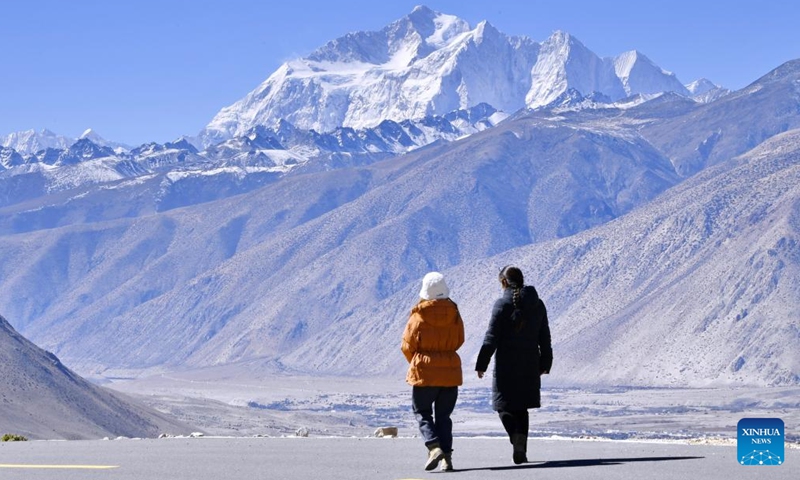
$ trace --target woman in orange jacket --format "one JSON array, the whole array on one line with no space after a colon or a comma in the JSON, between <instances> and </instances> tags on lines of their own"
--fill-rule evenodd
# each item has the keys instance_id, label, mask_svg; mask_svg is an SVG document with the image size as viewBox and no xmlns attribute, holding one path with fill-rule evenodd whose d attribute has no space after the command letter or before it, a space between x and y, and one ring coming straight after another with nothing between
<instances>
[{"instance_id":1,"label":"woman in orange jacket","mask_svg":"<svg viewBox=\"0 0 800 480\"><path fill-rule=\"evenodd\" d=\"M412 387L412 408L419 424L419 428L429 452L424 470L433 470L443 460L442 470L452 471L452 422L450 418L457 400L458 388L462 383L461 359L456 352L464 342L464 325L457 306L449 297L449 291L442 273L430 272L423 279L419 302L413 307L403 335L401 349L409 363L406 380Z\"/></svg>"}]
</instances>

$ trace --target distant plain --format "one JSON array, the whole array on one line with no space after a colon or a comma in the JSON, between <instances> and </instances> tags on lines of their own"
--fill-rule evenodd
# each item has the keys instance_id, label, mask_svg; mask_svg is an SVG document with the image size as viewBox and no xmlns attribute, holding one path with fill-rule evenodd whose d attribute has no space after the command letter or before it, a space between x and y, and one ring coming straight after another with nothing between
<instances>
[{"instance_id":1,"label":"distant plain","mask_svg":"<svg viewBox=\"0 0 800 480\"><path fill-rule=\"evenodd\" d=\"M375 377L358 378L266 375L255 378L233 376L237 368L229 366L217 369L158 375L136 379L117 379L106 386L140 397L146 404L214 435L237 436L265 435L270 436L293 435L299 428L307 428L311 436L371 436L377 427L397 426L400 436L416 436L418 432L410 406L410 389L401 378ZM659 439L728 444L736 439L736 424L743 417L779 417L789 426L800 424L800 387L724 387L694 388L579 387L553 386L545 377L543 391L543 408L531 412L531 437L561 436L573 438L636 439ZM502 436L502 426L490 406L491 378L465 378L453 418L455 436ZM787 441L800 442L799 438L787 427Z\"/></svg>"}]
</instances>

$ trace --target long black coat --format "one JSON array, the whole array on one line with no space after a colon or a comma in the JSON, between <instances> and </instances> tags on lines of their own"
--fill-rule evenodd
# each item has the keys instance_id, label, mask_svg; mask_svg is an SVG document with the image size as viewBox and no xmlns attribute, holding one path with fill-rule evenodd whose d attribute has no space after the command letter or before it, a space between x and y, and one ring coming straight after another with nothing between
<instances>
[{"instance_id":1,"label":"long black coat","mask_svg":"<svg viewBox=\"0 0 800 480\"><path fill-rule=\"evenodd\" d=\"M486 371L492 355L496 353L493 386L493 409L498 410L520 410L540 407L540 375L544 372L549 372L553 359L550 333L546 309L534 287L526 286L521 290L519 303L523 325L518 331L512 323L513 303L513 289L505 288L503 297L495 302L489 326L475 366L476 371Z\"/></svg>"}]
</instances>

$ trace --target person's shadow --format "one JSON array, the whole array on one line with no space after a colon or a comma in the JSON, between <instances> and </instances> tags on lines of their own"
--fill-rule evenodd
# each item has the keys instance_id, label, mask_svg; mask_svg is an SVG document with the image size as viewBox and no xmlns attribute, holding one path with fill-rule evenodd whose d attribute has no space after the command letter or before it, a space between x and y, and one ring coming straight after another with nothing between
<instances>
[{"instance_id":1,"label":"person's shadow","mask_svg":"<svg viewBox=\"0 0 800 480\"><path fill-rule=\"evenodd\" d=\"M706 458L699 456L672 456L670 457L648 457L614 458L580 459L547 461L541 462L531 462L523 464L511 466L486 467L476 468L455 469L454 472L481 471L497 471L523 469L557 468L574 467L586 467L616 465L627 463L640 462L655 462L700 459Z\"/></svg>"}]
</instances>

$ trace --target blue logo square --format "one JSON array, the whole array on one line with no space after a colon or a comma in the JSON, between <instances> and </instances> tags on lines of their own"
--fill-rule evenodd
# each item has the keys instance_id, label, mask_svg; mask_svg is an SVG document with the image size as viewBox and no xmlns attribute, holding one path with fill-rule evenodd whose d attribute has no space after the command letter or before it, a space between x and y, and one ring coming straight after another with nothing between
<instances>
[{"instance_id":1,"label":"blue logo square","mask_svg":"<svg viewBox=\"0 0 800 480\"><path fill-rule=\"evenodd\" d=\"M785 459L784 453L784 439L785 435L784 422L777 418L744 418L739 421L737 427L737 452L739 464L749 466L773 466L782 465Z\"/></svg>"}]
</instances>

